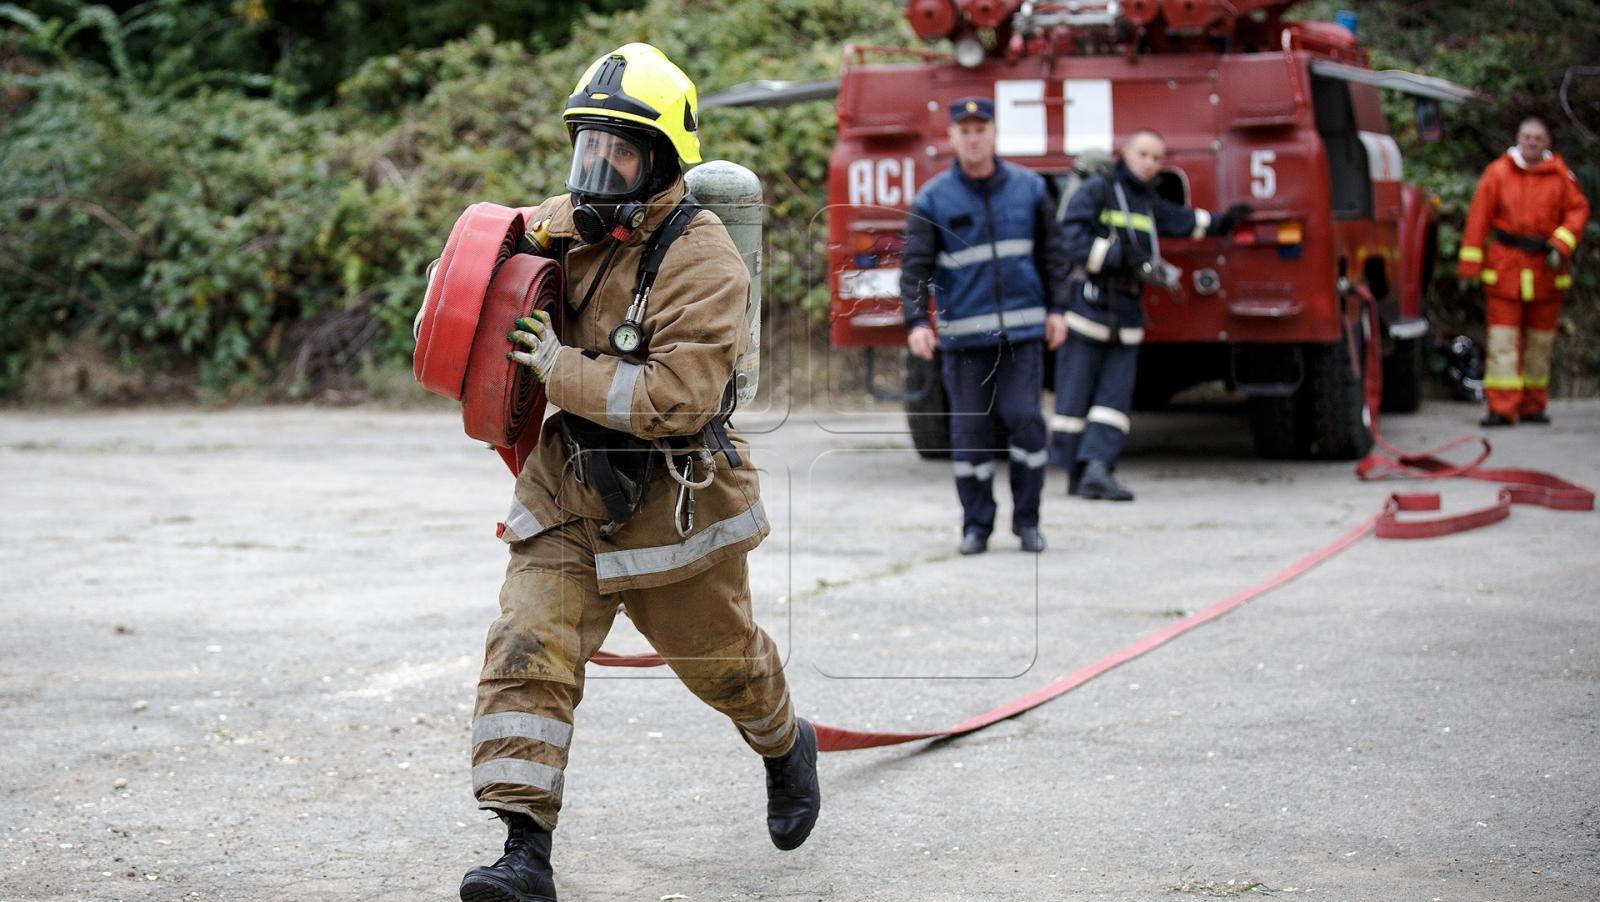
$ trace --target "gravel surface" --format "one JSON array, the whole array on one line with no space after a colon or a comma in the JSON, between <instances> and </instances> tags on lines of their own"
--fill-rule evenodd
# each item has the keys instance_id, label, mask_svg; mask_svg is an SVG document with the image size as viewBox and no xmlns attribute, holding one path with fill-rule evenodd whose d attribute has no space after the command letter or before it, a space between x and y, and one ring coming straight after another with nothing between
<instances>
[{"instance_id":1,"label":"gravel surface","mask_svg":"<svg viewBox=\"0 0 1600 902\"><path fill-rule=\"evenodd\" d=\"M824 818L802 850L779 854L764 835L762 770L728 725L668 676L594 668L576 734L555 858L563 900L1135 900L1262 896L1340 900L1600 899L1600 557L1600 517L1524 507L1491 528L1421 543L1364 540L1301 579L1033 711L963 739L823 756ZM392 412L356 408L0 415L0 899L451 899L464 869L495 857L501 832L470 799L467 744L472 691L506 553L493 534L511 483L497 458L465 438L452 411ZM942 728L1024 694L1278 571L1362 521L1395 486L1356 481L1348 464L1255 461L1237 408L1139 415L1122 475L1140 497L1124 505L1067 499L1054 473L1045 501L1046 555L1022 555L1002 520L988 555L957 557L958 512L947 463L918 461L896 416L823 407L749 422L775 535L751 557L757 614L784 648L801 712L835 726L897 730ZM1600 401L1555 403L1554 426L1495 431L1492 465L1537 467L1600 486ZM1476 430L1477 406L1434 401L1421 414L1385 420L1391 440L1418 449ZM1494 486L1454 479L1441 487L1449 510L1490 504ZM609 649L643 651L644 641L620 618Z\"/></svg>"}]
</instances>

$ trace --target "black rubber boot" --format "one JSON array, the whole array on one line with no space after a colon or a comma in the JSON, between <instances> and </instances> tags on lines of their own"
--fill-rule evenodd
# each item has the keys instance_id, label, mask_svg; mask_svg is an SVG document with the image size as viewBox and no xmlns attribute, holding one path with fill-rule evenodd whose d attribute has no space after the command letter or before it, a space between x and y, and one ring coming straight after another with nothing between
<instances>
[{"instance_id":1,"label":"black rubber boot","mask_svg":"<svg viewBox=\"0 0 1600 902\"><path fill-rule=\"evenodd\" d=\"M1492 412L1480 420L1480 426L1492 428L1511 426L1515 424L1513 420L1499 413Z\"/></svg>"},{"instance_id":2,"label":"black rubber boot","mask_svg":"<svg viewBox=\"0 0 1600 902\"><path fill-rule=\"evenodd\" d=\"M1098 460L1091 460L1086 462L1079 486L1079 496L1091 499L1100 499L1116 501L1131 501L1135 498L1133 492L1116 482L1106 464Z\"/></svg>"},{"instance_id":3,"label":"black rubber boot","mask_svg":"<svg viewBox=\"0 0 1600 902\"><path fill-rule=\"evenodd\" d=\"M1521 423L1540 425L1547 425L1551 423L1551 419L1546 411L1540 411L1538 412L1524 414L1519 418Z\"/></svg>"},{"instance_id":4,"label":"black rubber boot","mask_svg":"<svg viewBox=\"0 0 1600 902\"><path fill-rule=\"evenodd\" d=\"M987 549L988 537L977 531L969 531L964 534L958 550L961 555L970 555L982 553Z\"/></svg>"},{"instance_id":5,"label":"black rubber boot","mask_svg":"<svg viewBox=\"0 0 1600 902\"><path fill-rule=\"evenodd\" d=\"M551 832L543 829L527 815L499 811L499 817L506 823L508 834L504 847L505 854L492 865L473 867L464 877L460 890L461 902L558 902L550 862Z\"/></svg>"},{"instance_id":6,"label":"black rubber boot","mask_svg":"<svg viewBox=\"0 0 1600 902\"><path fill-rule=\"evenodd\" d=\"M767 822L772 843L780 850L793 850L803 844L812 830L819 815L821 795L817 767L817 740L815 730L807 720L797 718L797 733L795 742L790 751L780 758L764 758L768 799Z\"/></svg>"}]
</instances>

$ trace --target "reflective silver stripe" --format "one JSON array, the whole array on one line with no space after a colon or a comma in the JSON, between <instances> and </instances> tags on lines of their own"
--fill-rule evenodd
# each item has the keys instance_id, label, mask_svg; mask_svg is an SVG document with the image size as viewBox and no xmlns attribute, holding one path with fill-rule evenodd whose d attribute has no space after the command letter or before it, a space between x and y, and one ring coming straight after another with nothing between
<instances>
[{"instance_id":1,"label":"reflective silver stripe","mask_svg":"<svg viewBox=\"0 0 1600 902\"><path fill-rule=\"evenodd\" d=\"M1120 328L1118 332L1119 341L1125 345L1134 345L1142 343L1145 332L1144 328Z\"/></svg>"},{"instance_id":2,"label":"reflective silver stripe","mask_svg":"<svg viewBox=\"0 0 1600 902\"><path fill-rule=\"evenodd\" d=\"M958 478L965 477L975 477L981 481L991 479L995 470L995 464L992 460L975 464L968 461L953 461L952 466L954 475Z\"/></svg>"},{"instance_id":3,"label":"reflective silver stripe","mask_svg":"<svg viewBox=\"0 0 1600 902\"><path fill-rule=\"evenodd\" d=\"M1097 274L1101 271L1113 242L1110 238L1100 237L1095 239L1091 247L1086 266L1087 271L1092 274Z\"/></svg>"},{"instance_id":4,"label":"reflective silver stripe","mask_svg":"<svg viewBox=\"0 0 1600 902\"><path fill-rule=\"evenodd\" d=\"M938 330L942 336L957 336L1000 331L1002 319L994 313L980 315L951 320L940 318ZM1039 306L1005 311L1003 321L1005 329L1012 329L1044 323L1046 316L1045 307Z\"/></svg>"},{"instance_id":5,"label":"reflective silver stripe","mask_svg":"<svg viewBox=\"0 0 1600 902\"><path fill-rule=\"evenodd\" d=\"M1127 414L1112 408L1097 405L1090 408L1087 415L1088 422L1106 425L1117 429L1126 434L1131 430L1131 421Z\"/></svg>"},{"instance_id":6,"label":"reflective silver stripe","mask_svg":"<svg viewBox=\"0 0 1600 902\"><path fill-rule=\"evenodd\" d=\"M1023 464L1032 469L1037 469L1045 466L1048 460L1048 449L1043 449L1032 452L1013 446L1008 446L1008 453L1011 460Z\"/></svg>"},{"instance_id":7,"label":"reflective silver stripe","mask_svg":"<svg viewBox=\"0 0 1600 902\"><path fill-rule=\"evenodd\" d=\"M514 737L530 739L562 749L569 748L573 730L572 725L551 718L520 712L504 712L482 716L474 721L472 727L472 744L476 745L487 741Z\"/></svg>"},{"instance_id":8,"label":"reflective silver stripe","mask_svg":"<svg viewBox=\"0 0 1600 902\"><path fill-rule=\"evenodd\" d=\"M758 501L748 509L711 525L679 544L597 553L595 566L597 578L601 580L616 579L668 571L691 564L718 549L756 536L767 526L767 520L762 502Z\"/></svg>"},{"instance_id":9,"label":"reflective silver stripe","mask_svg":"<svg viewBox=\"0 0 1600 902\"><path fill-rule=\"evenodd\" d=\"M1191 234L1191 238L1196 239L1200 239L1204 237L1212 222L1212 218L1209 212L1204 209L1196 208L1194 212L1195 214L1195 226Z\"/></svg>"},{"instance_id":10,"label":"reflective silver stripe","mask_svg":"<svg viewBox=\"0 0 1600 902\"><path fill-rule=\"evenodd\" d=\"M1086 419L1057 414L1052 416L1050 423L1051 431L1075 434L1082 433L1086 427Z\"/></svg>"},{"instance_id":11,"label":"reflective silver stripe","mask_svg":"<svg viewBox=\"0 0 1600 902\"><path fill-rule=\"evenodd\" d=\"M1004 258L1030 255L1033 251L1033 239L1008 239L991 244L987 243L963 249L959 251L938 254L938 265L946 269L953 269L988 261L994 258Z\"/></svg>"},{"instance_id":12,"label":"reflective silver stripe","mask_svg":"<svg viewBox=\"0 0 1600 902\"><path fill-rule=\"evenodd\" d=\"M518 500L514 498L512 504L505 521L507 532L514 534L516 540L522 540L538 534L543 531L543 527L531 511Z\"/></svg>"},{"instance_id":13,"label":"reflective silver stripe","mask_svg":"<svg viewBox=\"0 0 1600 902\"><path fill-rule=\"evenodd\" d=\"M620 360L607 392L605 413L607 426L612 429L631 434L632 400L634 389L642 367Z\"/></svg>"},{"instance_id":14,"label":"reflective silver stripe","mask_svg":"<svg viewBox=\"0 0 1600 902\"><path fill-rule=\"evenodd\" d=\"M768 716L752 721L738 721L739 726L749 731L761 730L766 728L783 713L790 705L790 698L786 693L776 708Z\"/></svg>"},{"instance_id":15,"label":"reflective silver stripe","mask_svg":"<svg viewBox=\"0 0 1600 902\"><path fill-rule=\"evenodd\" d=\"M1105 343L1111 340L1111 330L1109 326L1097 322L1077 313L1068 311L1065 316L1068 329L1096 341Z\"/></svg>"},{"instance_id":16,"label":"reflective silver stripe","mask_svg":"<svg viewBox=\"0 0 1600 902\"><path fill-rule=\"evenodd\" d=\"M490 784L500 783L529 786L545 790L560 799L564 783L564 776L561 769L548 765L516 758L497 758L472 767L472 785L475 792Z\"/></svg>"},{"instance_id":17,"label":"reflective silver stripe","mask_svg":"<svg viewBox=\"0 0 1600 902\"><path fill-rule=\"evenodd\" d=\"M779 727L769 732L759 734L747 729L751 741L758 745L770 745L783 737L794 726L794 715L791 707L787 716Z\"/></svg>"}]
</instances>

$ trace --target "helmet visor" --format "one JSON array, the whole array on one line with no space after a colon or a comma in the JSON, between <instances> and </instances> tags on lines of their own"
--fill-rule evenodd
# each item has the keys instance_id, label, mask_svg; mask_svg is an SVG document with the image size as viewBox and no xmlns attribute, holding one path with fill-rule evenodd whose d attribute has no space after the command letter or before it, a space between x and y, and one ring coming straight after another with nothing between
<instances>
[{"instance_id":1,"label":"helmet visor","mask_svg":"<svg viewBox=\"0 0 1600 902\"><path fill-rule=\"evenodd\" d=\"M644 185L649 173L648 149L643 142L616 132L589 126L578 128L574 138L574 154L566 185L569 191L586 197L620 199L628 197Z\"/></svg>"}]
</instances>

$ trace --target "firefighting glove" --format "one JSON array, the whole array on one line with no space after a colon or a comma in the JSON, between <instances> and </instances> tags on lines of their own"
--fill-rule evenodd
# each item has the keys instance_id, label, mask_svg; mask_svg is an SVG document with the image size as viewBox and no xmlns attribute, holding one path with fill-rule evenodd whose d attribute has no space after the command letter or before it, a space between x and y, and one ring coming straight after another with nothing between
<instances>
[{"instance_id":1,"label":"firefighting glove","mask_svg":"<svg viewBox=\"0 0 1600 902\"><path fill-rule=\"evenodd\" d=\"M1148 271L1151 258L1150 251L1134 238L1117 242L1120 264L1122 268L1132 273L1139 273Z\"/></svg>"},{"instance_id":2,"label":"firefighting glove","mask_svg":"<svg viewBox=\"0 0 1600 902\"><path fill-rule=\"evenodd\" d=\"M1552 242L1546 242L1548 252L1546 260L1548 268L1552 270L1560 270L1564 262L1564 258L1560 250Z\"/></svg>"},{"instance_id":3,"label":"firefighting glove","mask_svg":"<svg viewBox=\"0 0 1600 902\"><path fill-rule=\"evenodd\" d=\"M508 339L515 344L529 349L528 351L514 350L507 354L507 358L530 368L539 382L547 382L559 357L562 346L547 312L538 309L529 316L517 319L515 324L518 328L507 335Z\"/></svg>"},{"instance_id":4,"label":"firefighting glove","mask_svg":"<svg viewBox=\"0 0 1600 902\"><path fill-rule=\"evenodd\" d=\"M1243 203L1235 203L1224 212L1216 222L1216 234L1223 235L1229 235L1252 215L1254 210L1251 205Z\"/></svg>"}]
</instances>

